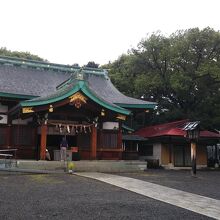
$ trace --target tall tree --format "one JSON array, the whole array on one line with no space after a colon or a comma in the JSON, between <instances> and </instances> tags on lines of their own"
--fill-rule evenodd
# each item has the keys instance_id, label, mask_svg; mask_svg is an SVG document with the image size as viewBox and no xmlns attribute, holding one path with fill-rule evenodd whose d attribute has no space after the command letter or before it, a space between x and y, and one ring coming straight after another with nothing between
<instances>
[{"instance_id":1,"label":"tall tree","mask_svg":"<svg viewBox=\"0 0 220 220\"><path fill-rule=\"evenodd\" d=\"M220 50L220 33L210 28L206 28L200 31L198 28L196 28L183 31L178 31L167 38L160 33L153 34L140 42L137 48L133 48L129 54L122 56L112 64L107 65L107 68L110 68L110 75L118 88L125 93L137 97L143 97L149 100L153 100L158 102L158 108L156 112L158 116L153 118L160 121L166 121L184 118L189 118L193 120L201 120L204 127L215 127L220 129Z\"/></svg>"}]
</instances>

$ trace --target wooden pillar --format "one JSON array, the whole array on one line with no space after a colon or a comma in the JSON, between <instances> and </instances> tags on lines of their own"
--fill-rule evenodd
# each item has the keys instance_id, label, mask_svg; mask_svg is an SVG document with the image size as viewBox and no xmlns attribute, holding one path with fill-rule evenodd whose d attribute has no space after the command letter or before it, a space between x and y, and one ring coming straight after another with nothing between
<instances>
[{"instance_id":1,"label":"wooden pillar","mask_svg":"<svg viewBox=\"0 0 220 220\"><path fill-rule=\"evenodd\" d=\"M46 151L47 135L47 126L46 124L42 124L41 127L41 135L40 150L40 158L41 160L45 160L46 158Z\"/></svg>"},{"instance_id":2,"label":"wooden pillar","mask_svg":"<svg viewBox=\"0 0 220 220\"><path fill-rule=\"evenodd\" d=\"M10 148L11 144L11 134L12 128L11 130L11 125L8 125L7 130L7 135L6 133L7 137L6 135L7 139L7 147Z\"/></svg>"},{"instance_id":3,"label":"wooden pillar","mask_svg":"<svg viewBox=\"0 0 220 220\"><path fill-rule=\"evenodd\" d=\"M122 131L120 128L118 131L117 143L117 147L120 149L122 149Z\"/></svg>"},{"instance_id":4,"label":"wooden pillar","mask_svg":"<svg viewBox=\"0 0 220 220\"><path fill-rule=\"evenodd\" d=\"M92 126L91 139L91 159L96 159L97 153L97 128L94 126Z\"/></svg>"},{"instance_id":5,"label":"wooden pillar","mask_svg":"<svg viewBox=\"0 0 220 220\"><path fill-rule=\"evenodd\" d=\"M8 119L7 134L6 133L7 141L7 147L10 148L12 141L11 140L12 134L11 136L12 130L12 120L10 116L8 114Z\"/></svg>"},{"instance_id":6,"label":"wooden pillar","mask_svg":"<svg viewBox=\"0 0 220 220\"><path fill-rule=\"evenodd\" d=\"M119 158L117 159L122 159L122 152L123 148L122 137L122 132L121 125L118 131L117 144L117 148L120 149L121 149L121 150L118 156Z\"/></svg>"},{"instance_id":7,"label":"wooden pillar","mask_svg":"<svg viewBox=\"0 0 220 220\"><path fill-rule=\"evenodd\" d=\"M99 146L98 147L102 149L103 147L103 131L101 128L99 138ZM102 154L103 151L102 150L100 151L99 152L98 158L99 157L98 159L102 159L103 157L103 152Z\"/></svg>"},{"instance_id":8,"label":"wooden pillar","mask_svg":"<svg viewBox=\"0 0 220 220\"><path fill-rule=\"evenodd\" d=\"M169 162L171 165L172 161L172 146L173 145L169 144Z\"/></svg>"},{"instance_id":9,"label":"wooden pillar","mask_svg":"<svg viewBox=\"0 0 220 220\"><path fill-rule=\"evenodd\" d=\"M196 143L193 141L191 141L191 156L192 170L192 174L195 175L196 175Z\"/></svg>"},{"instance_id":10,"label":"wooden pillar","mask_svg":"<svg viewBox=\"0 0 220 220\"><path fill-rule=\"evenodd\" d=\"M173 144L172 143L171 136L169 136L169 164L173 163L172 162L172 146Z\"/></svg>"}]
</instances>

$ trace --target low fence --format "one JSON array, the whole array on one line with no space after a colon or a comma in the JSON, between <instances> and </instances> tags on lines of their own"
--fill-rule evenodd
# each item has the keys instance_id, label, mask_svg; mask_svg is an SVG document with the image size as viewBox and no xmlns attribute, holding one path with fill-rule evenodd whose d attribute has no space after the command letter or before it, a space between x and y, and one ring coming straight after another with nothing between
<instances>
[{"instance_id":1,"label":"low fence","mask_svg":"<svg viewBox=\"0 0 220 220\"><path fill-rule=\"evenodd\" d=\"M1 149L0 152L0 168L6 168L17 167L17 156L16 158L17 149Z\"/></svg>"}]
</instances>

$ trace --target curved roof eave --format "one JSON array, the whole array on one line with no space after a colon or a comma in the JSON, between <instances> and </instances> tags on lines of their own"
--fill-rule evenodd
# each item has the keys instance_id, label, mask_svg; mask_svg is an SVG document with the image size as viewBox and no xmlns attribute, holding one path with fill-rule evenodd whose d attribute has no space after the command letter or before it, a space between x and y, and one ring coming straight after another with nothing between
<instances>
[{"instance_id":1,"label":"curved roof eave","mask_svg":"<svg viewBox=\"0 0 220 220\"><path fill-rule=\"evenodd\" d=\"M98 96L93 94L93 93L88 87L84 81L79 81L78 83L67 92L66 93L55 97L49 98L45 100L40 100L40 98L35 100L31 100L25 101L20 102L20 106L23 107L33 107L43 105L53 104L52 103L60 101L67 98L72 95L79 91L81 91L89 98L98 104L105 108L118 113L125 115L130 115L131 113L132 112L128 110L114 104L113 104L106 102L98 97Z\"/></svg>"},{"instance_id":2,"label":"curved roof eave","mask_svg":"<svg viewBox=\"0 0 220 220\"><path fill-rule=\"evenodd\" d=\"M119 103L114 103L117 105L124 108L130 108L134 109L132 108L141 109L154 109L156 107L157 103L151 102L153 103L139 104L133 104Z\"/></svg>"},{"instance_id":3,"label":"curved roof eave","mask_svg":"<svg viewBox=\"0 0 220 220\"><path fill-rule=\"evenodd\" d=\"M37 96L30 95L18 94L12 93L0 92L0 97L12 98L21 99L30 99L31 97L31 99L39 97Z\"/></svg>"}]
</instances>

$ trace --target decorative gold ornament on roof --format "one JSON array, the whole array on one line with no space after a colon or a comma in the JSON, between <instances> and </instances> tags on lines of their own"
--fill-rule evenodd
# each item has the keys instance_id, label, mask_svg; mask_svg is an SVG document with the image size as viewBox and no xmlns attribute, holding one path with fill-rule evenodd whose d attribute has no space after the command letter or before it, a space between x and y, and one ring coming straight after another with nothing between
<instances>
[{"instance_id":1,"label":"decorative gold ornament on roof","mask_svg":"<svg viewBox=\"0 0 220 220\"><path fill-rule=\"evenodd\" d=\"M34 112L33 107L25 107L23 108L22 109L22 113L26 114L24 113L30 113Z\"/></svg>"},{"instance_id":2,"label":"decorative gold ornament on roof","mask_svg":"<svg viewBox=\"0 0 220 220\"><path fill-rule=\"evenodd\" d=\"M119 114L116 118L120 120L126 120L126 116L124 115Z\"/></svg>"},{"instance_id":3,"label":"decorative gold ornament on roof","mask_svg":"<svg viewBox=\"0 0 220 220\"><path fill-rule=\"evenodd\" d=\"M80 108L82 104L86 104L87 102L87 98L84 96L79 92L78 92L73 95L69 97L70 101L70 104L74 104L76 108Z\"/></svg>"}]
</instances>

